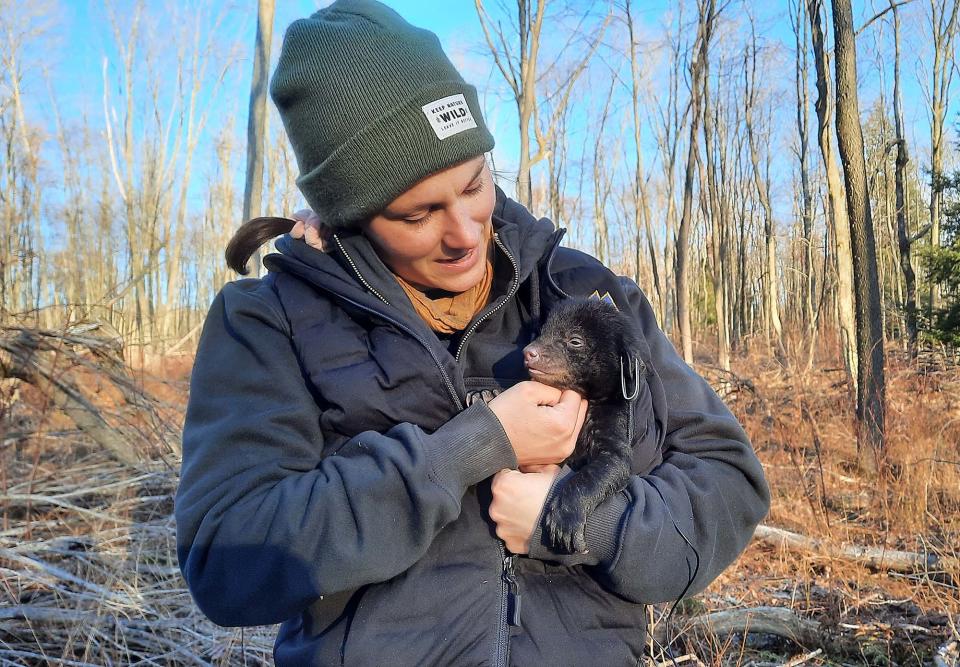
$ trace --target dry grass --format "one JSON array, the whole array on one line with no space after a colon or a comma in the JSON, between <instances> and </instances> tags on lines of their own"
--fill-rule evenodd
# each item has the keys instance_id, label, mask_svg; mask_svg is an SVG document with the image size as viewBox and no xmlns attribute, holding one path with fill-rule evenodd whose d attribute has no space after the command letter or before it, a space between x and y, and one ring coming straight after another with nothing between
<instances>
[{"instance_id":1,"label":"dry grass","mask_svg":"<svg viewBox=\"0 0 960 667\"><path fill-rule=\"evenodd\" d=\"M15 402L9 385L0 409L0 665L205 664L232 665L269 663L274 628L223 629L207 621L193 605L176 565L172 503L176 482L175 443L154 444L152 461L136 468L113 462L45 405L43 397L22 386ZM816 367L811 371L784 370L759 351L735 362L733 375L701 367L744 423L766 467L774 498L767 524L823 540L824 545L862 545L928 553L957 563L960 527L960 369L915 368L903 360L891 360L888 372L891 477L873 482L858 473L854 421L842 372ZM658 638L671 645L672 659L654 649L662 665L714 665L845 664L910 665L933 664L935 649L960 636L960 570L895 573L873 569L827 553L797 552L756 543L704 595L682 604L668 622L663 608L652 610ZM756 609L775 606L816 632L797 643L768 634L727 632L709 612ZM134 374L176 424L181 419L189 358L168 360L158 374ZM744 610L733 617L753 618ZM104 402L110 391L97 390Z\"/></svg>"},{"instance_id":2,"label":"dry grass","mask_svg":"<svg viewBox=\"0 0 960 667\"><path fill-rule=\"evenodd\" d=\"M154 453L151 461L134 467L112 461L57 413L50 411L44 397L28 386L20 386L17 402L10 406L11 385L7 387L6 413L0 416L0 665L253 665L269 663L275 632L274 628L225 629L207 620L193 604L177 566L172 508L177 479L174 442L169 442L167 427L154 431L146 449ZM189 359L163 367L163 374L137 373L141 385L148 388L156 415L182 422ZM86 376L81 382L97 406L109 417L126 402L114 395L111 383Z\"/></svg>"},{"instance_id":3,"label":"dry grass","mask_svg":"<svg viewBox=\"0 0 960 667\"><path fill-rule=\"evenodd\" d=\"M800 646L765 636L698 637L696 645L687 640L685 648L710 665L781 664L789 655L808 656L804 664L933 664L935 649L960 636L960 570L957 565L960 554L960 368L920 367L899 356L888 360L888 478L878 480L859 474L853 404L842 370L785 371L760 352L736 362L734 378L708 368L703 371L722 392L740 386L726 399L745 426L766 469L773 496L771 512L764 523L818 539L831 548L818 553L787 550L753 542L742 558L701 596L702 610L731 609L770 605L792 609L799 618L818 622L822 646L833 650L810 656L816 645ZM840 546L857 545L928 554L943 562L924 572L901 573L872 569L837 555Z\"/></svg>"}]
</instances>

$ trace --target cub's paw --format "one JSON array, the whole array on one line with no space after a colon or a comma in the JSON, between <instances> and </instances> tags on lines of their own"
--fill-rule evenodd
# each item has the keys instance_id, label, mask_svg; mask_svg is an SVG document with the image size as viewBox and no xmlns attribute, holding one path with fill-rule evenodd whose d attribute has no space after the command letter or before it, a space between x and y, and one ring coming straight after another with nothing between
<instances>
[{"instance_id":1,"label":"cub's paw","mask_svg":"<svg viewBox=\"0 0 960 667\"><path fill-rule=\"evenodd\" d=\"M544 533L547 544L554 552L566 554L579 553L586 553L585 531L588 509L583 497L573 485L565 484L549 499L544 511Z\"/></svg>"}]
</instances>

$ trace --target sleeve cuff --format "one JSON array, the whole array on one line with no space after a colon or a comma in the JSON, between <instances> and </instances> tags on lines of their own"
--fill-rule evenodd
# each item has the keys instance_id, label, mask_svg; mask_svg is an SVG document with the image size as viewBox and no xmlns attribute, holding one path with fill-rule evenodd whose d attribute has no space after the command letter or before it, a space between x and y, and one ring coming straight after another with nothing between
<instances>
[{"instance_id":1,"label":"sleeve cuff","mask_svg":"<svg viewBox=\"0 0 960 667\"><path fill-rule=\"evenodd\" d=\"M592 566L612 561L616 555L621 523L629 505L627 496L621 492L601 503L588 518L585 533L585 539L587 546L587 553L579 554L557 554L547 546L543 532L543 511L538 518L534 532L531 536L528 555L532 558L557 562L566 566L585 565ZM556 491L559 484L574 471L565 465L561 473L557 476L545 500L544 507Z\"/></svg>"},{"instance_id":2,"label":"sleeve cuff","mask_svg":"<svg viewBox=\"0 0 960 667\"><path fill-rule=\"evenodd\" d=\"M457 488L461 491L489 477L500 470L517 468L517 460L511 444L497 417L484 402L478 401L457 415L431 434L423 436L423 444L432 462L434 471L440 483L449 489Z\"/></svg>"},{"instance_id":3,"label":"sleeve cuff","mask_svg":"<svg viewBox=\"0 0 960 667\"><path fill-rule=\"evenodd\" d=\"M607 563L613 561L617 553L619 536L623 520L628 510L629 502L626 493L620 492L600 504L588 518L585 534L585 539L589 553L595 555L600 563Z\"/></svg>"}]
</instances>

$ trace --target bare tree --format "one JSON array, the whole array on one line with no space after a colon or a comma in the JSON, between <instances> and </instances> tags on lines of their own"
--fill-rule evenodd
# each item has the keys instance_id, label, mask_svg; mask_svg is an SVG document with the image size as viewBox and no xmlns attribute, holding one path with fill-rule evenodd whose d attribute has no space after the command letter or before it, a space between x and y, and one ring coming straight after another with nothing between
<instances>
[{"instance_id":1,"label":"bare tree","mask_svg":"<svg viewBox=\"0 0 960 667\"><path fill-rule=\"evenodd\" d=\"M247 136L247 165L242 217L244 221L260 215L263 184L264 158L264 144L266 140L267 120L267 94L274 15L274 0L258 0L258 16L248 117ZM260 264L258 251L253 258L253 265L259 273Z\"/></svg>"},{"instance_id":2,"label":"bare tree","mask_svg":"<svg viewBox=\"0 0 960 667\"><path fill-rule=\"evenodd\" d=\"M694 179L698 157L697 148L699 128L702 85L704 74L704 64L709 56L709 47L717 16L715 0L698 0L699 19L696 39L693 46L690 67L690 99L689 103L690 125L687 161L685 171L682 210L676 243L677 318L683 358L688 364L693 362L692 334L689 303L690 295L688 256L692 224Z\"/></svg>"},{"instance_id":3,"label":"bare tree","mask_svg":"<svg viewBox=\"0 0 960 667\"><path fill-rule=\"evenodd\" d=\"M602 107L594 145L592 160L593 188L593 216L594 238L594 253L599 260L605 264L610 261L610 254L609 233L606 207L612 188L612 177L614 169L604 145L604 137L606 128L610 115L611 102L614 93L616 78L611 76L609 88Z\"/></svg>"},{"instance_id":4,"label":"bare tree","mask_svg":"<svg viewBox=\"0 0 960 667\"><path fill-rule=\"evenodd\" d=\"M674 316L679 317L679 305L676 288L679 283L676 271L677 264L676 251L678 247L677 238L679 224L676 198L677 184L676 170L681 135L685 121L690 115L691 109L689 103L681 113L679 89L684 68L682 58L687 49L684 44L683 15L684 3L677 3L676 31L667 38L669 53L666 70L667 83L664 90L658 89L649 96L647 106L655 116L651 123L655 130L663 183L662 200L666 210L663 251L664 297L660 305L660 321L665 330L671 330Z\"/></svg>"},{"instance_id":5,"label":"bare tree","mask_svg":"<svg viewBox=\"0 0 960 667\"><path fill-rule=\"evenodd\" d=\"M857 337L859 372L857 414L858 418L858 446L862 465L869 470L879 465L884 455L885 417L885 395L883 329L875 241L867 184L862 131L859 116L855 41L850 0L833 0L833 20L835 41L836 97L836 125L838 144L843 165L853 253L853 261L856 290Z\"/></svg>"},{"instance_id":6,"label":"bare tree","mask_svg":"<svg viewBox=\"0 0 960 667\"><path fill-rule=\"evenodd\" d=\"M547 0L516 0L517 18L517 44L513 46L501 23L491 18L482 0L475 0L476 10L491 54L498 68L509 87L516 103L519 120L520 148L517 193L518 200L530 209L533 203L530 173L532 166L546 158L551 136L555 133L574 86L601 42L611 15L609 12L595 33L588 36L589 44L579 57L574 58L572 65L556 89L538 93L537 88L541 80L540 63L541 36L546 16ZM580 31L575 29L560 53L569 52ZM540 103L551 108L543 119L538 113ZM536 153L531 150L531 132L536 143Z\"/></svg>"},{"instance_id":7,"label":"bare tree","mask_svg":"<svg viewBox=\"0 0 960 667\"><path fill-rule=\"evenodd\" d=\"M744 118L746 126L756 191L764 214L764 230L765 252L764 277L765 319L768 327L768 335L771 339L778 358L784 363L783 331L779 306L779 289L777 265L777 247L774 229L775 225L771 201L770 164L769 155L764 162L760 152L760 141L754 115L757 104L757 86L756 82L757 54L755 30L751 16L751 43L745 53L744 70L745 83Z\"/></svg>"},{"instance_id":8,"label":"bare tree","mask_svg":"<svg viewBox=\"0 0 960 667\"><path fill-rule=\"evenodd\" d=\"M2 219L3 251L0 257L0 299L3 310L11 310L39 324L41 302L46 290L44 273L39 263L43 253L43 241L41 209L40 156L42 137L37 128L28 123L22 86L29 64L23 57L27 46L44 35L48 27L40 20L47 8L18 3L13 7L0 3L0 91L5 90L7 97L0 99L0 128L3 144L3 191L6 196L0 198L0 215Z\"/></svg>"},{"instance_id":9,"label":"bare tree","mask_svg":"<svg viewBox=\"0 0 960 667\"><path fill-rule=\"evenodd\" d=\"M829 62L824 37L821 14L823 7L821 0L807 0L807 17L810 22L812 43L817 80L817 98L815 105L818 122L818 140L826 174L828 198L828 214L834 239L837 280L837 294L836 303L842 350L848 375L855 389L858 383L858 365L853 284L853 265L849 226L843 185L834 153L830 120L831 116Z\"/></svg>"},{"instance_id":10,"label":"bare tree","mask_svg":"<svg viewBox=\"0 0 960 667\"><path fill-rule=\"evenodd\" d=\"M701 207L707 223L705 233L708 238L708 247L712 272L713 294L717 331L718 363L725 370L730 370L730 339L728 326L726 288L729 261L726 255L726 197L722 195L715 153L723 150L717 144L722 144L717 135L710 84L710 60L706 58L702 62L703 72L700 80L702 100L704 160L700 161Z\"/></svg>"},{"instance_id":11,"label":"bare tree","mask_svg":"<svg viewBox=\"0 0 960 667\"><path fill-rule=\"evenodd\" d=\"M791 23L795 37L796 54L795 67L795 84L797 99L796 113L798 142L797 155L799 164L800 198L798 203L802 229L802 320L809 338L814 339L816 335L814 308L813 225L813 196L810 180L808 157L809 141L809 95L808 86L809 66L807 45L808 39L807 33L809 24L805 19L805 4L800 0L792 1Z\"/></svg>"},{"instance_id":12,"label":"bare tree","mask_svg":"<svg viewBox=\"0 0 960 667\"><path fill-rule=\"evenodd\" d=\"M645 174L642 141L642 123L640 111L641 77L640 61L637 52L637 40L632 12L632 0L625 0L623 11L628 33L631 80L630 84L631 112L634 146L634 177L632 182L633 214L633 228L635 232L635 280L640 283L641 249L641 235L645 235L647 254L651 271L651 281L653 288L652 301L657 304L658 312L662 312L661 304L664 300L664 288L656 251L656 242L651 222L650 197L647 186L649 176Z\"/></svg>"},{"instance_id":13,"label":"bare tree","mask_svg":"<svg viewBox=\"0 0 960 667\"><path fill-rule=\"evenodd\" d=\"M893 12L895 53L894 68L894 119L896 138L896 164L895 177L897 232L900 265L905 284L905 322L908 338L908 346L911 356L915 356L917 351L916 281L911 261L911 242L908 226L906 206L906 167L909 160L908 150L904 133L901 80L900 19L897 5L893 0L889 0Z\"/></svg>"},{"instance_id":14,"label":"bare tree","mask_svg":"<svg viewBox=\"0 0 960 667\"><path fill-rule=\"evenodd\" d=\"M954 43L958 29L958 12L960 0L929 0L931 33L933 54L929 95L931 158L930 169L934 182L930 202L931 246L935 248L941 245L942 193L936 181L942 176L943 168L945 118L952 80L956 66ZM937 304L939 292L936 283L931 283L927 298L928 315Z\"/></svg>"},{"instance_id":15,"label":"bare tree","mask_svg":"<svg viewBox=\"0 0 960 667\"><path fill-rule=\"evenodd\" d=\"M210 35L218 34L220 25L225 15L222 8L210 26L202 26L202 14L199 10L195 15L190 44L181 46L178 61L179 78L188 78L190 90L186 103L186 121L165 170L165 180L179 180L179 191L175 206L176 214L167 216L163 236L167 241L166 256L166 287L163 298L164 324L159 332L162 341L179 336L178 332L186 327L186 323L177 321L182 309L177 307L183 274L182 270L188 206L187 197L198 142L204 131L208 118L209 106L200 108L201 91L208 82L206 72L211 63ZM232 60L228 58L222 65L213 87L215 91L220 85ZM179 160L181 170L179 179L174 176L174 170ZM189 66L184 65L188 58L184 51L189 47ZM201 39L204 34L208 35L206 43ZM183 152L179 156L177 149Z\"/></svg>"}]
</instances>

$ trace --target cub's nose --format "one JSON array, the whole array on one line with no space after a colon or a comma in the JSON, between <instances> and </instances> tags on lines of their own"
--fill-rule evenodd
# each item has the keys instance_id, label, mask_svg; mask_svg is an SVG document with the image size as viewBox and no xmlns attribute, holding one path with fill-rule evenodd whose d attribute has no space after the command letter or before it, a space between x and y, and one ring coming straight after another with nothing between
<instances>
[{"instance_id":1,"label":"cub's nose","mask_svg":"<svg viewBox=\"0 0 960 667\"><path fill-rule=\"evenodd\" d=\"M525 347L523 351L525 363L528 365L535 362L539 360L540 356L540 352L538 348L532 344Z\"/></svg>"}]
</instances>

